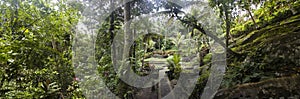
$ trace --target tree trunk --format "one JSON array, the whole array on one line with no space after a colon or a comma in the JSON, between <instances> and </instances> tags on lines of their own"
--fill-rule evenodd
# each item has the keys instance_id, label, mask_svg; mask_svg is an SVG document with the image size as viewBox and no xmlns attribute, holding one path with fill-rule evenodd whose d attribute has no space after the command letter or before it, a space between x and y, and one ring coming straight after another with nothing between
<instances>
[{"instance_id":1,"label":"tree trunk","mask_svg":"<svg viewBox=\"0 0 300 99\"><path fill-rule=\"evenodd\" d=\"M135 67L136 67L138 62L137 61L136 54L137 42L132 41L134 42L133 48L131 52L132 52L132 56L133 58L132 63L134 64L134 72L136 72L136 68ZM133 33L132 39L135 40L136 35L136 31L134 28Z\"/></svg>"},{"instance_id":2,"label":"tree trunk","mask_svg":"<svg viewBox=\"0 0 300 99\"><path fill-rule=\"evenodd\" d=\"M255 26L255 28L259 28L258 27L252 14L250 10L250 8L249 8L247 9L246 9L250 16L252 21L253 21L253 22Z\"/></svg>"},{"instance_id":3,"label":"tree trunk","mask_svg":"<svg viewBox=\"0 0 300 99\"><path fill-rule=\"evenodd\" d=\"M245 5L245 9L249 14L251 18L252 22L253 21L255 28L258 28L254 18L250 10L251 8L250 7L251 3L247 1L245 2L246 4Z\"/></svg>"},{"instance_id":4,"label":"tree trunk","mask_svg":"<svg viewBox=\"0 0 300 99\"><path fill-rule=\"evenodd\" d=\"M111 11L110 22L110 29L109 30L111 42L112 49L110 50L113 52L112 55L113 59L116 58L116 51L117 53L115 46L113 42L114 36L114 20L115 22L114 13L114 9L115 9L113 0L110 0L111 4L110 8L112 12Z\"/></svg>"},{"instance_id":5,"label":"tree trunk","mask_svg":"<svg viewBox=\"0 0 300 99\"><path fill-rule=\"evenodd\" d=\"M124 66L128 66L125 64L128 63L129 60L128 59L130 47L130 42L132 34L130 30L130 3L128 1L130 0L123 0L124 8L124 32L123 39L124 39L122 55L121 53L120 56L122 60L121 65L118 71L119 74L121 74L121 72L124 73L124 69L127 68Z\"/></svg>"},{"instance_id":6,"label":"tree trunk","mask_svg":"<svg viewBox=\"0 0 300 99\"><path fill-rule=\"evenodd\" d=\"M126 76L127 79L130 75L126 75L129 73L129 69L132 69L126 66L129 66L129 64L127 64L129 60L128 60L130 45L130 41L132 34L131 36L130 25L130 3L128 1L130 0L123 0L124 8L124 43L122 56L116 56L118 57L122 57L121 60L122 58L121 66L118 68L117 75L119 75L119 77L124 76ZM120 79L118 79L118 85L116 89L118 93L119 97L125 98L125 96L124 96L130 89L128 85L123 81Z\"/></svg>"},{"instance_id":7,"label":"tree trunk","mask_svg":"<svg viewBox=\"0 0 300 99\"><path fill-rule=\"evenodd\" d=\"M225 44L228 49L229 44L229 40L230 30L231 26L230 28L230 21L229 14L231 13L228 12L228 8L226 5L224 8L225 12L225 16L226 30L226 43Z\"/></svg>"},{"instance_id":8,"label":"tree trunk","mask_svg":"<svg viewBox=\"0 0 300 99\"><path fill-rule=\"evenodd\" d=\"M124 0L123 3L125 4L124 11L124 44L123 55L123 59L127 58L125 57L128 56L129 47L127 46L131 46L129 44L130 42L130 38L131 40L130 36L133 36L130 34L132 34L130 30L130 21L129 23L130 19L130 3L127 3L128 0Z\"/></svg>"}]
</instances>

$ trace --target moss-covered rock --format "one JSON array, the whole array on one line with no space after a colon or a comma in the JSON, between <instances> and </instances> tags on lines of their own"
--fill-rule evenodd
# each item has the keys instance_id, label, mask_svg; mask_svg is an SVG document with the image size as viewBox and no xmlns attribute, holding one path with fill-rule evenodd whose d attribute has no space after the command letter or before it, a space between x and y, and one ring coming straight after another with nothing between
<instances>
[{"instance_id":1,"label":"moss-covered rock","mask_svg":"<svg viewBox=\"0 0 300 99\"><path fill-rule=\"evenodd\" d=\"M274 98L285 97L283 98L294 97L297 95L299 96L300 94L300 76L298 75L296 75L296 76L271 79L255 83L251 83L239 85L231 88L221 90L217 92L214 98L217 99L246 99L244 98L251 99L257 99Z\"/></svg>"},{"instance_id":2,"label":"moss-covered rock","mask_svg":"<svg viewBox=\"0 0 300 99\"><path fill-rule=\"evenodd\" d=\"M236 52L245 55L240 59L231 56L228 60L228 68L223 83L223 88L229 88L227 89L223 89L217 94L216 98L263 98L276 97L274 98L284 97L288 97L295 94L299 95L299 87L295 85L299 85L300 81L298 76L291 76L300 74L300 35L300 10L294 8L300 8L300 2L293 0L288 1L286 0L281 0L275 1L268 1L268 7L264 6L258 10L254 12L257 19L258 28L252 26L253 22L249 21L245 23L236 25L231 31L232 36L231 49ZM285 77L285 78L272 79L270 78ZM291 85L287 84L291 82ZM270 79L272 80L265 80Z\"/></svg>"}]
</instances>

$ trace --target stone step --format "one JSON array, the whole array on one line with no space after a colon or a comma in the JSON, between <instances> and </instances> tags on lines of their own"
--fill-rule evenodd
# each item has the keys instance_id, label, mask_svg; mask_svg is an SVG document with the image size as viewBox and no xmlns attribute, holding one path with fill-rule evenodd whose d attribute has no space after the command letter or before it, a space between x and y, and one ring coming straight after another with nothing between
<instances>
[{"instance_id":1,"label":"stone step","mask_svg":"<svg viewBox=\"0 0 300 99\"><path fill-rule=\"evenodd\" d=\"M153 54L152 57L155 58L165 58L166 56L158 54Z\"/></svg>"},{"instance_id":2,"label":"stone step","mask_svg":"<svg viewBox=\"0 0 300 99\"><path fill-rule=\"evenodd\" d=\"M170 94L171 98L170 96L169 99L175 99L174 95L172 92L171 94L172 88L171 84L167 76L164 77L164 79L163 77L159 83L158 88L159 88L158 91L158 99L162 99L163 98L169 94Z\"/></svg>"},{"instance_id":3,"label":"stone step","mask_svg":"<svg viewBox=\"0 0 300 99\"><path fill-rule=\"evenodd\" d=\"M137 94L134 95L135 98L133 99L157 99L158 95L158 92L152 88L145 88L138 90L139 91L135 93Z\"/></svg>"},{"instance_id":4,"label":"stone step","mask_svg":"<svg viewBox=\"0 0 300 99\"><path fill-rule=\"evenodd\" d=\"M181 67L184 69L194 69L198 67L199 67L199 63L187 62L180 62Z\"/></svg>"}]
</instances>

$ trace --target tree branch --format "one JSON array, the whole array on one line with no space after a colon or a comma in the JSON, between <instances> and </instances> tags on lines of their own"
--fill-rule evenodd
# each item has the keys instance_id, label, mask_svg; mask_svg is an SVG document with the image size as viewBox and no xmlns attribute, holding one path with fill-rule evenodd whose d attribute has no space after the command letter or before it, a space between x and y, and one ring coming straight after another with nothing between
<instances>
[{"instance_id":1,"label":"tree branch","mask_svg":"<svg viewBox=\"0 0 300 99\"><path fill-rule=\"evenodd\" d=\"M230 48L226 47L226 44L219 38L215 35L214 36L211 32L210 34L209 31L205 31L201 25L202 24L197 24L197 22L193 22L188 20L185 20L180 17L176 14L175 15L179 21L187 25L195 28L201 32L202 33L212 38L213 39L218 43L224 48L225 48L228 53L234 55L241 55L231 50ZM195 21L197 21L196 19Z\"/></svg>"}]
</instances>

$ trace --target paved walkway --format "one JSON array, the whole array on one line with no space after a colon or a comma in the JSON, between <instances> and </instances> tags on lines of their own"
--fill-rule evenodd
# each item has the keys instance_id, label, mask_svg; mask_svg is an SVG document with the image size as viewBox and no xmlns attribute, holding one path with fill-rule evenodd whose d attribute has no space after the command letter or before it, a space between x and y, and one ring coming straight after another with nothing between
<instances>
[{"instance_id":1,"label":"paved walkway","mask_svg":"<svg viewBox=\"0 0 300 99\"><path fill-rule=\"evenodd\" d=\"M170 97L168 98L173 99L175 99L174 95L175 94L170 91L172 91L172 87L171 82L168 77L166 73L166 71L169 71L168 67L167 58L164 58L160 55L156 54L152 56L152 57L145 60L147 63L148 61L150 65L154 65L156 70L159 70L158 75L158 79L155 80L159 80L159 83L154 86L150 88L148 88L140 89L135 96L135 99L161 99L168 95L169 93ZM182 62L180 62L181 65L183 70L192 70L194 69L193 67L195 66L192 66L190 61L193 60L197 56L192 56L194 57L182 57Z\"/></svg>"}]
</instances>

